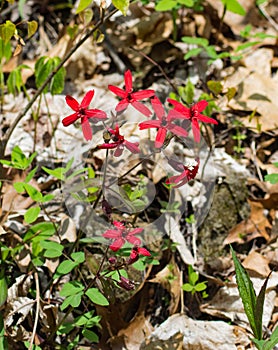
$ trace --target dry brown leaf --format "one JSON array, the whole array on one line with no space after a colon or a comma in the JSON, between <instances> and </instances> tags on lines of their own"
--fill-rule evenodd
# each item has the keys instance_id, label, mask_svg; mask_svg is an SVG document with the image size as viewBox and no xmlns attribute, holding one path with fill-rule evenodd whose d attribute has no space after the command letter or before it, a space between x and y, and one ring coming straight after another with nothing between
<instances>
[{"instance_id":1,"label":"dry brown leaf","mask_svg":"<svg viewBox=\"0 0 278 350\"><path fill-rule=\"evenodd\" d=\"M255 251L251 251L253 252L249 253L245 260L243 261L242 265L247 269L253 271L257 274L263 277L267 277L271 271L269 267L269 263L267 259L262 255Z\"/></svg>"},{"instance_id":2,"label":"dry brown leaf","mask_svg":"<svg viewBox=\"0 0 278 350\"><path fill-rule=\"evenodd\" d=\"M117 337L119 337L124 340L124 343L127 349L138 350L140 350L141 345L150 335L153 330L153 328L148 319L144 316L144 312L143 312L139 314L129 323L129 324L127 328L120 330ZM113 345L113 341L111 341L110 344Z\"/></svg>"},{"instance_id":3,"label":"dry brown leaf","mask_svg":"<svg viewBox=\"0 0 278 350\"><path fill-rule=\"evenodd\" d=\"M253 200L249 200L251 211L250 215L248 219L241 222L233 228L230 231L228 235L225 239L223 243L225 245L230 244L236 242L240 244L247 242L259 237L264 237L268 242L269 236L268 230L271 230L272 227L268 220L264 214L264 208L262 204Z\"/></svg>"},{"instance_id":4,"label":"dry brown leaf","mask_svg":"<svg viewBox=\"0 0 278 350\"><path fill-rule=\"evenodd\" d=\"M184 315L176 314L170 317L153 332L150 340L155 341L158 339L166 341L177 334L182 334L183 336L182 344L184 349L197 350L237 350L236 344L242 344L247 345L251 343L247 335L243 330L238 327L230 325L222 321L203 321L191 319ZM146 349L152 349L147 347L146 347Z\"/></svg>"}]
</instances>

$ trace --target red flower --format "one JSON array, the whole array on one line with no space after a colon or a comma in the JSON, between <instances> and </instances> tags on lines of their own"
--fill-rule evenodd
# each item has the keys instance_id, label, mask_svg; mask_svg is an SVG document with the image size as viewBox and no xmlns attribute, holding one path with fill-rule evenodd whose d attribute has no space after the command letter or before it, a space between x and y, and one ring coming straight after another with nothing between
<instances>
[{"instance_id":1,"label":"red flower","mask_svg":"<svg viewBox=\"0 0 278 350\"><path fill-rule=\"evenodd\" d=\"M159 99L155 95L151 100L154 111L158 118L158 120L152 120L139 123L139 129L142 130L150 128L158 128L158 129L155 141L155 147L160 148L162 147L166 137L167 131L169 131L178 136L186 137L188 134L186 130L172 122L176 118L180 118L179 114L175 115L173 110L169 112L167 116L165 116L165 111L163 106Z\"/></svg>"},{"instance_id":2,"label":"red flower","mask_svg":"<svg viewBox=\"0 0 278 350\"><path fill-rule=\"evenodd\" d=\"M140 153L140 149L138 147L139 143L137 142L133 143L126 140L125 140L124 136L119 134L119 128L118 124L116 124L115 129L108 128L108 131L110 135L113 142L109 143L105 143L101 145L98 146L98 148L103 149L112 149L116 148L114 155L115 157L121 156L125 146L130 152L135 153Z\"/></svg>"},{"instance_id":3,"label":"red flower","mask_svg":"<svg viewBox=\"0 0 278 350\"><path fill-rule=\"evenodd\" d=\"M113 225L114 225L116 229L107 230L106 232L102 234L103 237L108 239L112 239L113 243L108 247L115 252L119 250L124 244L126 241L134 245L134 246L138 246L141 244L141 240L135 236L139 234L144 230L141 228L136 228L132 230L130 230L124 226L124 224L120 222L114 220Z\"/></svg>"},{"instance_id":4,"label":"red flower","mask_svg":"<svg viewBox=\"0 0 278 350\"><path fill-rule=\"evenodd\" d=\"M193 179L196 177L199 167L200 161L198 157L193 164L187 165L183 165L183 170L181 174L170 177L166 180L166 184L174 184L176 185L172 187L174 188L177 188L182 186L192 179ZM178 168L180 167L175 167Z\"/></svg>"},{"instance_id":5,"label":"red flower","mask_svg":"<svg viewBox=\"0 0 278 350\"><path fill-rule=\"evenodd\" d=\"M122 99L117 105L115 109L118 112L125 110L128 106L130 104L141 113L148 117L153 113L143 104L139 100L147 98L154 96L155 92L154 90L142 90L137 92L133 92L132 83L132 75L130 70L127 70L124 75L125 89L122 89L112 85L108 85L108 89Z\"/></svg>"},{"instance_id":6,"label":"red flower","mask_svg":"<svg viewBox=\"0 0 278 350\"><path fill-rule=\"evenodd\" d=\"M170 114L176 112L181 115L178 117L182 119L186 119L191 120L194 139L197 142L201 141L200 140L200 127L198 121L204 122L207 123L218 124L218 122L212 118L210 118L200 113L201 112L207 107L208 103L207 101L203 100L200 101L195 104L189 108L185 107L184 105L177 101L172 99L167 99L167 101L173 105L174 105L174 109L170 111L169 115Z\"/></svg>"},{"instance_id":7,"label":"red flower","mask_svg":"<svg viewBox=\"0 0 278 350\"><path fill-rule=\"evenodd\" d=\"M128 265L130 265L134 263L139 259L139 255L147 256L151 256L150 252L145 248L136 246L135 245L132 249L130 256L127 262Z\"/></svg>"},{"instance_id":8,"label":"red flower","mask_svg":"<svg viewBox=\"0 0 278 350\"><path fill-rule=\"evenodd\" d=\"M89 90L85 95L83 99L80 104L72 96L66 95L66 103L76 112L68 116L63 119L62 122L64 126L68 126L74 123L77 119L81 118L82 129L84 137L87 141L92 139L92 131L89 122L88 118L106 119L107 117L105 112L97 109L88 109L90 103L94 95L94 90Z\"/></svg>"}]
</instances>

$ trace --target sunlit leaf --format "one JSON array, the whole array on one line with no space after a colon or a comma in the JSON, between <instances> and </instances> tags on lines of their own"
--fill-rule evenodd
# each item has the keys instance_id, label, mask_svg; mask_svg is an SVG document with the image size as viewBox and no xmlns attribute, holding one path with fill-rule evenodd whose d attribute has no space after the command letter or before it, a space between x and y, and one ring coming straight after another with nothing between
<instances>
[{"instance_id":1,"label":"sunlit leaf","mask_svg":"<svg viewBox=\"0 0 278 350\"><path fill-rule=\"evenodd\" d=\"M77 8L75 13L77 14L81 12L87 8L92 2L92 0L80 0Z\"/></svg>"},{"instance_id":2,"label":"sunlit leaf","mask_svg":"<svg viewBox=\"0 0 278 350\"><path fill-rule=\"evenodd\" d=\"M34 20L30 21L27 22L28 30L28 38L32 37L35 33L36 32L38 27L38 23Z\"/></svg>"},{"instance_id":3,"label":"sunlit leaf","mask_svg":"<svg viewBox=\"0 0 278 350\"><path fill-rule=\"evenodd\" d=\"M128 0L112 0L113 5L119 10L122 12L124 16L127 14L127 9L128 11L130 1Z\"/></svg>"},{"instance_id":4,"label":"sunlit leaf","mask_svg":"<svg viewBox=\"0 0 278 350\"><path fill-rule=\"evenodd\" d=\"M25 222L29 224L32 223L37 220L39 214L41 210L40 207L36 206L37 207L32 207L28 209L24 215L24 218Z\"/></svg>"}]
</instances>

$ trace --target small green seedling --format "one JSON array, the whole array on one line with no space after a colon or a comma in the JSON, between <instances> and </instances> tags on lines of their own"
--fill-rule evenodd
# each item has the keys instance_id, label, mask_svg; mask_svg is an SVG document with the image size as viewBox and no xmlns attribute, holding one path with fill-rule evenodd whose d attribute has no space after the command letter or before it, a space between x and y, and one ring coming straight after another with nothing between
<instances>
[{"instance_id":1,"label":"small green seedling","mask_svg":"<svg viewBox=\"0 0 278 350\"><path fill-rule=\"evenodd\" d=\"M196 292L203 292L202 295L203 298L206 298L208 295L205 291L207 287L207 281L202 282L198 282L199 280L199 273L195 271L191 265L189 265L188 268L188 283L183 284L182 289L187 292L191 293L192 297Z\"/></svg>"}]
</instances>

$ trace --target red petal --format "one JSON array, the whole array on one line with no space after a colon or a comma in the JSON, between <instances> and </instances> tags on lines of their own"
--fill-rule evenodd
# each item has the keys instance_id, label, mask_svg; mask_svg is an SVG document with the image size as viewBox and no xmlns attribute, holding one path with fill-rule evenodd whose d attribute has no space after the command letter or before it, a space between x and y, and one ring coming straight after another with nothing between
<instances>
[{"instance_id":1,"label":"red petal","mask_svg":"<svg viewBox=\"0 0 278 350\"><path fill-rule=\"evenodd\" d=\"M186 130L181 127L174 124L168 124L168 130L175 134L175 135L180 136L186 137L188 134Z\"/></svg>"},{"instance_id":2,"label":"red petal","mask_svg":"<svg viewBox=\"0 0 278 350\"><path fill-rule=\"evenodd\" d=\"M138 253L144 256L151 256L151 254L147 249L140 247L138 247Z\"/></svg>"},{"instance_id":3,"label":"red petal","mask_svg":"<svg viewBox=\"0 0 278 350\"><path fill-rule=\"evenodd\" d=\"M78 113L74 113L74 114L68 116L63 119L62 122L64 126L68 126L72 124L80 117Z\"/></svg>"},{"instance_id":4,"label":"red petal","mask_svg":"<svg viewBox=\"0 0 278 350\"><path fill-rule=\"evenodd\" d=\"M196 142L200 142L200 126L199 128L198 120L195 118L193 118L192 121L192 128L194 139Z\"/></svg>"},{"instance_id":5,"label":"red petal","mask_svg":"<svg viewBox=\"0 0 278 350\"><path fill-rule=\"evenodd\" d=\"M201 112L208 106L208 102L206 100L202 100L198 102L191 107L193 109L199 111L197 112Z\"/></svg>"},{"instance_id":6,"label":"red petal","mask_svg":"<svg viewBox=\"0 0 278 350\"><path fill-rule=\"evenodd\" d=\"M132 235L141 234L139 233L143 232L144 229L142 228L135 228L135 229L129 232L128 234L129 235L127 236Z\"/></svg>"},{"instance_id":7,"label":"red petal","mask_svg":"<svg viewBox=\"0 0 278 350\"><path fill-rule=\"evenodd\" d=\"M67 95L65 99L66 99L66 102L69 106L70 107L75 111L77 112L78 111L80 106L76 99L69 95Z\"/></svg>"},{"instance_id":8,"label":"red petal","mask_svg":"<svg viewBox=\"0 0 278 350\"><path fill-rule=\"evenodd\" d=\"M162 147L165 140L166 134L167 134L167 130L164 128L159 128L156 136L155 142L155 146L156 148L160 148Z\"/></svg>"},{"instance_id":9,"label":"red petal","mask_svg":"<svg viewBox=\"0 0 278 350\"><path fill-rule=\"evenodd\" d=\"M132 235L130 237L129 234L126 238L127 241L132 244L137 246L141 244L141 240L137 237Z\"/></svg>"},{"instance_id":10,"label":"red petal","mask_svg":"<svg viewBox=\"0 0 278 350\"><path fill-rule=\"evenodd\" d=\"M190 118L190 109L186 107L182 104L179 102L175 100L171 99L168 98L167 100L170 104L174 105L174 109L178 112L184 115L185 118Z\"/></svg>"},{"instance_id":11,"label":"red petal","mask_svg":"<svg viewBox=\"0 0 278 350\"><path fill-rule=\"evenodd\" d=\"M118 157L122 155L124 148L124 146L122 145L118 145L117 149L115 150L114 155L116 157Z\"/></svg>"},{"instance_id":12,"label":"red petal","mask_svg":"<svg viewBox=\"0 0 278 350\"><path fill-rule=\"evenodd\" d=\"M125 87L126 92L129 93L132 91L132 75L130 70L127 70L124 75Z\"/></svg>"},{"instance_id":13,"label":"red petal","mask_svg":"<svg viewBox=\"0 0 278 350\"><path fill-rule=\"evenodd\" d=\"M107 118L107 116L105 112L101 110L95 109L89 109L85 111L85 115L90 118L105 119Z\"/></svg>"},{"instance_id":14,"label":"red petal","mask_svg":"<svg viewBox=\"0 0 278 350\"><path fill-rule=\"evenodd\" d=\"M101 149L113 149L117 147L118 145L118 143L105 143L101 145L98 145L98 148Z\"/></svg>"},{"instance_id":15,"label":"red petal","mask_svg":"<svg viewBox=\"0 0 278 350\"><path fill-rule=\"evenodd\" d=\"M86 140L88 141L92 139L92 130L89 122L88 119L83 118L82 121L82 128L83 134Z\"/></svg>"},{"instance_id":16,"label":"red petal","mask_svg":"<svg viewBox=\"0 0 278 350\"><path fill-rule=\"evenodd\" d=\"M118 112L125 110L128 106L130 102L126 99L124 99L118 103L115 109Z\"/></svg>"},{"instance_id":17,"label":"red petal","mask_svg":"<svg viewBox=\"0 0 278 350\"><path fill-rule=\"evenodd\" d=\"M118 96L122 98L126 98L128 94L127 93L126 91L122 89L112 85L108 85L108 89L112 92Z\"/></svg>"},{"instance_id":18,"label":"red petal","mask_svg":"<svg viewBox=\"0 0 278 350\"><path fill-rule=\"evenodd\" d=\"M150 117L152 114L151 110L150 110L143 104L137 101L132 101L131 103L133 107L139 111L139 112L148 117Z\"/></svg>"},{"instance_id":19,"label":"red petal","mask_svg":"<svg viewBox=\"0 0 278 350\"><path fill-rule=\"evenodd\" d=\"M179 119L190 119L190 110L186 111L186 115L185 113L182 113L178 111L175 108L169 111L167 117L167 119L170 123L172 120Z\"/></svg>"},{"instance_id":20,"label":"red petal","mask_svg":"<svg viewBox=\"0 0 278 350\"><path fill-rule=\"evenodd\" d=\"M123 246L125 242L123 238L119 238L117 239L109 246L111 250L116 251L117 251Z\"/></svg>"},{"instance_id":21,"label":"red petal","mask_svg":"<svg viewBox=\"0 0 278 350\"><path fill-rule=\"evenodd\" d=\"M117 239L121 237L122 233L120 230L108 230L102 234L103 237L109 239Z\"/></svg>"},{"instance_id":22,"label":"red petal","mask_svg":"<svg viewBox=\"0 0 278 350\"><path fill-rule=\"evenodd\" d=\"M85 109L89 106L94 95L94 90L91 90L87 92L84 97L82 101L81 102L80 107Z\"/></svg>"},{"instance_id":23,"label":"red petal","mask_svg":"<svg viewBox=\"0 0 278 350\"><path fill-rule=\"evenodd\" d=\"M140 90L142 91L138 91L131 94L131 97L136 100L139 100L152 97L155 95L155 91L153 90Z\"/></svg>"},{"instance_id":24,"label":"red petal","mask_svg":"<svg viewBox=\"0 0 278 350\"><path fill-rule=\"evenodd\" d=\"M118 228L122 230L126 228L125 227L123 223L115 220L114 222L113 220L113 225Z\"/></svg>"},{"instance_id":25,"label":"red petal","mask_svg":"<svg viewBox=\"0 0 278 350\"><path fill-rule=\"evenodd\" d=\"M129 151L133 153L140 153L140 150L138 146L139 144L138 142L134 143L130 142L126 140L125 139L124 144Z\"/></svg>"},{"instance_id":26,"label":"red petal","mask_svg":"<svg viewBox=\"0 0 278 350\"><path fill-rule=\"evenodd\" d=\"M155 113L160 120L162 120L163 116L165 115L165 111L163 106L161 102L157 97L158 96L154 96L151 100L151 103Z\"/></svg>"},{"instance_id":27,"label":"red petal","mask_svg":"<svg viewBox=\"0 0 278 350\"><path fill-rule=\"evenodd\" d=\"M197 118L201 121L203 122L215 124L218 124L218 122L214 119L201 114L199 114Z\"/></svg>"},{"instance_id":28,"label":"red petal","mask_svg":"<svg viewBox=\"0 0 278 350\"><path fill-rule=\"evenodd\" d=\"M158 120L150 120L152 121L148 121L139 123L139 129L142 130L150 128L159 128L161 126L161 122Z\"/></svg>"}]
</instances>

